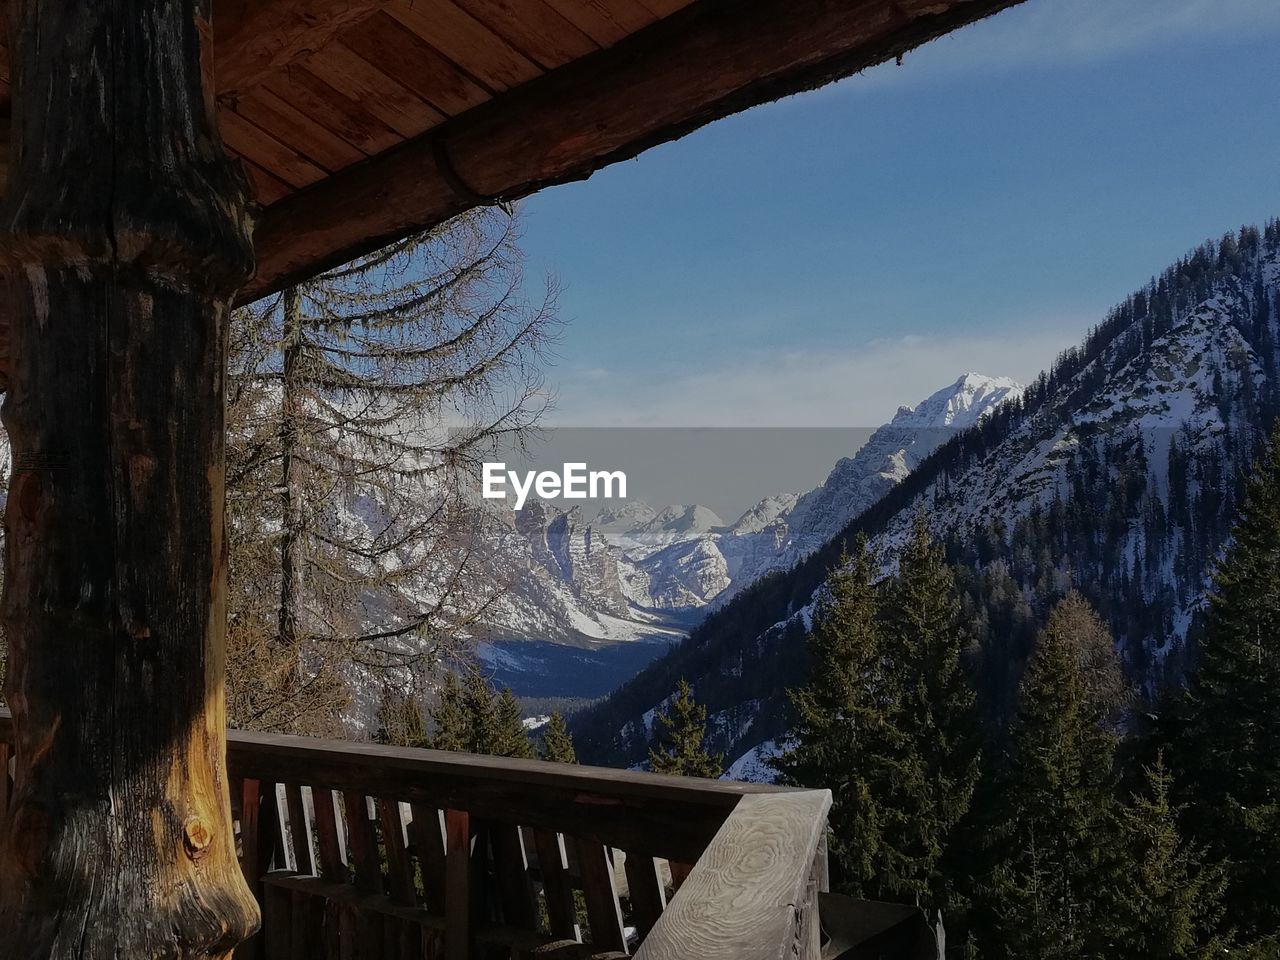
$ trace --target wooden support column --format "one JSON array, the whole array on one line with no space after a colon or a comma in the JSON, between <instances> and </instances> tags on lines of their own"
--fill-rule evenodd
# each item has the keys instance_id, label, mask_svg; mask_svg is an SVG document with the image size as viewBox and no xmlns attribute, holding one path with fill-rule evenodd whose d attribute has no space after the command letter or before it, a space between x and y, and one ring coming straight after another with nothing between
<instances>
[{"instance_id":1,"label":"wooden support column","mask_svg":"<svg viewBox=\"0 0 1280 960\"><path fill-rule=\"evenodd\" d=\"M209 0L12 0L13 162L0 222L0 267L10 280L14 363L3 415L16 463L8 501L3 614L11 650L6 692L17 732L15 794L0 839L0 954L22 959L225 958L258 924L258 912L237 866L228 798L223 684L226 546L224 539L224 375L228 303L253 268L244 179L223 154L212 118Z\"/></svg>"}]
</instances>

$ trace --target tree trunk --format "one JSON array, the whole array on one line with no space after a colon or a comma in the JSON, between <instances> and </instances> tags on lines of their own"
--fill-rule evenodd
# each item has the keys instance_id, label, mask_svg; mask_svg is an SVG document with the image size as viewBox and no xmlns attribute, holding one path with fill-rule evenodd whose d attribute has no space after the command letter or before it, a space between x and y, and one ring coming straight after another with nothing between
<instances>
[{"instance_id":1,"label":"tree trunk","mask_svg":"<svg viewBox=\"0 0 1280 960\"><path fill-rule=\"evenodd\" d=\"M281 585L279 602L278 639L282 648L300 657L299 626L303 568L304 499L301 481L302 464L298 458L302 410L300 384L303 341L303 325L301 295L298 287L290 287L282 296L283 341L282 346L281 439L281 540L280 549Z\"/></svg>"},{"instance_id":2,"label":"tree trunk","mask_svg":"<svg viewBox=\"0 0 1280 960\"><path fill-rule=\"evenodd\" d=\"M0 843L0 954L16 958L224 958L258 924L257 908L238 870L228 799L223 681L225 593L223 386L229 300L253 269L243 178L221 152L201 47L210 35L209 0L12 0L13 164L0 223L0 264L12 282L13 377L3 410L15 464L6 513L4 620L11 649L6 691L17 733L15 798Z\"/></svg>"}]
</instances>

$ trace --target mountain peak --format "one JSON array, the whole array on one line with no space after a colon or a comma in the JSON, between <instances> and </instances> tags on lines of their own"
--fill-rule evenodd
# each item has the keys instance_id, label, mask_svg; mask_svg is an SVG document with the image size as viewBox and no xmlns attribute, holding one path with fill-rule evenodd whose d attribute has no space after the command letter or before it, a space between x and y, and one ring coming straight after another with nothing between
<instances>
[{"instance_id":1,"label":"mountain peak","mask_svg":"<svg viewBox=\"0 0 1280 960\"><path fill-rule=\"evenodd\" d=\"M895 426L923 429L945 427L956 429L972 426L996 406L1022 394L1025 386L1010 378L990 376L974 372L966 372L951 384L937 391L913 408L901 407L891 422Z\"/></svg>"}]
</instances>

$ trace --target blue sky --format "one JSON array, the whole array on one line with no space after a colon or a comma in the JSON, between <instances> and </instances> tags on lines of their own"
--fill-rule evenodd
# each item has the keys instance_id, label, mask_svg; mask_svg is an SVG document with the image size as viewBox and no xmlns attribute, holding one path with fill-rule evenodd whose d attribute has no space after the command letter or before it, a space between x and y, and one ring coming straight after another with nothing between
<instances>
[{"instance_id":1,"label":"blue sky","mask_svg":"<svg viewBox=\"0 0 1280 960\"><path fill-rule=\"evenodd\" d=\"M1028 379L1081 336L1114 303L1203 238L1280 213L1280 3L1275 0L1032 0L842 84L731 117L580 183L547 190L525 203L529 273L554 272L563 286L562 313L569 322L548 378L559 394L554 423L599 426L873 426L968 370Z\"/></svg>"}]
</instances>

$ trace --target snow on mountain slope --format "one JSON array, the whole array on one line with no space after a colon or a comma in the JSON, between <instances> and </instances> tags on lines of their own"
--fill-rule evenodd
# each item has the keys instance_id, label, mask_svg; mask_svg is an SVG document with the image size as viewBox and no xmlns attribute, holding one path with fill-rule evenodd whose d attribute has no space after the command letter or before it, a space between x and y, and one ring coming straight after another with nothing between
<instances>
[{"instance_id":1,"label":"snow on mountain slope","mask_svg":"<svg viewBox=\"0 0 1280 960\"><path fill-rule=\"evenodd\" d=\"M786 568L831 540L840 530L909 474L924 459L958 431L976 424L998 406L1021 395L1023 386L1010 379L967 373L950 385L934 393L914 408L902 406L890 423L879 428L853 456L839 460L823 485L801 497L786 517L787 539L784 549L763 567L746 567L739 572L740 579L749 581L772 569Z\"/></svg>"},{"instance_id":2,"label":"snow on mountain slope","mask_svg":"<svg viewBox=\"0 0 1280 960\"><path fill-rule=\"evenodd\" d=\"M1019 396L1023 388L1012 380L967 373L913 407L901 407L892 421L874 432L867 443L852 456L840 459L823 485L803 495L777 494L764 498L729 526L704 506L671 506L656 514L642 506L634 509L637 516L648 518L629 526L614 512L606 516L607 539L621 550L634 571L627 574L627 597L644 606L673 609L722 604L743 587L767 573L788 568L835 536L846 524L904 478L916 465L956 432L977 422L1008 400Z\"/></svg>"},{"instance_id":3,"label":"snow on mountain slope","mask_svg":"<svg viewBox=\"0 0 1280 960\"><path fill-rule=\"evenodd\" d=\"M1130 677L1148 688L1179 676L1186 659L1186 639L1203 602L1209 573L1229 534L1242 478L1280 411L1280 220L1261 231L1250 227L1198 248L1115 308L1075 349L1067 351L1012 404L974 414L985 387L958 381L959 402L932 398L880 430L857 455L839 463L824 486L802 498L787 518L791 546L814 544L856 500L849 492L868 482L887 492L802 563L705 622L688 641L574 723L584 762L630 765L648 746L639 716L670 693L670 677L682 676L694 684L711 717L759 703L746 733L716 727L710 746L733 760L784 734L788 723L784 688L802 682L808 604L847 538L866 533L888 568L914 517L922 513L964 571L966 609L977 610L972 623L974 665L985 707L994 719L1006 718L1022 663L1037 628L1056 598L1072 587L1082 590L1110 625ZM918 413L924 434L935 424L970 424L946 444L904 443L893 433ZM806 544L803 532L811 523L816 536Z\"/></svg>"},{"instance_id":4,"label":"snow on mountain slope","mask_svg":"<svg viewBox=\"0 0 1280 960\"><path fill-rule=\"evenodd\" d=\"M1007 437L995 452L973 468L948 478L949 484L932 486L919 501L939 535L953 535L997 519L1006 524L1065 495L1066 467L1075 461L1087 436L1140 437L1161 478L1170 440L1179 431L1202 443L1213 440L1227 429L1220 406L1221 397L1249 390L1261 391L1265 377L1261 362L1232 320L1244 306L1237 298L1214 296L1179 318L1171 331L1153 341L1144 353L1118 366L1083 404L1055 403ZM889 542L902 537L910 519L899 515L884 536ZM1097 374L1086 368L1075 377L1081 386ZM1168 486L1159 478L1162 491Z\"/></svg>"}]
</instances>

